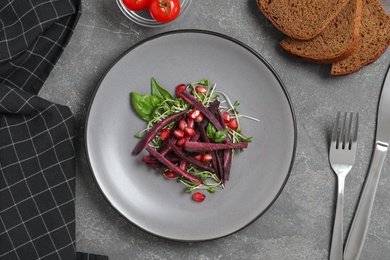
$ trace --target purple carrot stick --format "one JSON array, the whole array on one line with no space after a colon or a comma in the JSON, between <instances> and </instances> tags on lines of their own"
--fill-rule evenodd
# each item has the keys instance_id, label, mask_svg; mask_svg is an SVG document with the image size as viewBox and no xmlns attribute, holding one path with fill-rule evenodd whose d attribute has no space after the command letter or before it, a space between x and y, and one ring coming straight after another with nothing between
<instances>
[{"instance_id":1,"label":"purple carrot stick","mask_svg":"<svg viewBox=\"0 0 390 260\"><path fill-rule=\"evenodd\" d=\"M202 181L189 173L188 172L183 170L179 167L174 164L168 160L154 149L151 147L147 145L145 149L154 157L158 160L163 164L169 168L176 173L196 183L201 184L202 184Z\"/></svg>"},{"instance_id":2,"label":"purple carrot stick","mask_svg":"<svg viewBox=\"0 0 390 260\"><path fill-rule=\"evenodd\" d=\"M201 162L196 160L192 157L191 156L187 156L184 152L175 145L171 143L170 145L173 152L175 154L181 159L198 167L204 170L210 171L211 172L215 172L215 170L207 165Z\"/></svg>"},{"instance_id":3,"label":"purple carrot stick","mask_svg":"<svg viewBox=\"0 0 390 260\"><path fill-rule=\"evenodd\" d=\"M176 93L191 105L196 108L205 116L206 116L209 121L214 125L217 130L222 130L224 129L220 123L216 118L213 113L212 113L200 102L193 96L188 92L184 90L185 91L179 92Z\"/></svg>"},{"instance_id":4,"label":"purple carrot stick","mask_svg":"<svg viewBox=\"0 0 390 260\"><path fill-rule=\"evenodd\" d=\"M131 155L138 155L148 144L157 134L158 132L168 124L174 120L178 118L188 112L189 111L185 110L171 116L165 119L154 125L150 131L141 139L133 150Z\"/></svg>"},{"instance_id":5,"label":"purple carrot stick","mask_svg":"<svg viewBox=\"0 0 390 260\"><path fill-rule=\"evenodd\" d=\"M233 149L242 149L247 148L248 144L247 142L229 143L216 143L198 142L186 141L184 144L184 150L188 152L203 152L216 150Z\"/></svg>"}]
</instances>

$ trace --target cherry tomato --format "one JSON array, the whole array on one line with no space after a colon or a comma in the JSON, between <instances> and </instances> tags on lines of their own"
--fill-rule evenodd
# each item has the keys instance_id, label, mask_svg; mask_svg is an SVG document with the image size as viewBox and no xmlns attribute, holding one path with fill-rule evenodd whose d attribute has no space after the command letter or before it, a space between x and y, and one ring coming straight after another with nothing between
<instances>
[{"instance_id":1,"label":"cherry tomato","mask_svg":"<svg viewBox=\"0 0 390 260\"><path fill-rule=\"evenodd\" d=\"M150 0L122 0L122 1L126 8L127 8L133 11L139 11L145 8L149 5Z\"/></svg>"},{"instance_id":2,"label":"cherry tomato","mask_svg":"<svg viewBox=\"0 0 390 260\"><path fill-rule=\"evenodd\" d=\"M161 22L169 22L173 20L179 15L180 11L180 1L178 0L150 0L150 2L148 8L150 14L156 21Z\"/></svg>"}]
</instances>

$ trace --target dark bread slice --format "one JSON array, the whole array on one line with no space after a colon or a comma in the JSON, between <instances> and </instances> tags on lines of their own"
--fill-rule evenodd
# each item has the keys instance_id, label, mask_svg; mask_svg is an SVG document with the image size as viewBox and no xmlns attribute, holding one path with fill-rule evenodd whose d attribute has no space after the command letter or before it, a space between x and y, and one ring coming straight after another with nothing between
<instances>
[{"instance_id":1,"label":"dark bread slice","mask_svg":"<svg viewBox=\"0 0 390 260\"><path fill-rule=\"evenodd\" d=\"M327 26L331 20L336 17L349 1L350 0L257 0L257 4L262 12L280 31L293 38L304 40L308 40L313 38L320 34Z\"/></svg>"},{"instance_id":2,"label":"dark bread slice","mask_svg":"<svg viewBox=\"0 0 390 260\"><path fill-rule=\"evenodd\" d=\"M356 48L355 52L343 60L332 64L331 75L344 75L352 73L373 62L381 56L386 50L390 44L390 17L383 8L379 0L363 0L361 25L360 30L360 35L357 48Z\"/></svg>"},{"instance_id":3,"label":"dark bread slice","mask_svg":"<svg viewBox=\"0 0 390 260\"><path fill-rule=\"evenodd\" d=\"M295 56L297 56L316 63L332 63L340 61L346 58L353 53L356 48L358 43L359 31L362 7L362 0L351 0L342 10L317 37L310 40L300 40L289 37L280 42L281 47L289 53Z\"/></svg>"}]
</instances>

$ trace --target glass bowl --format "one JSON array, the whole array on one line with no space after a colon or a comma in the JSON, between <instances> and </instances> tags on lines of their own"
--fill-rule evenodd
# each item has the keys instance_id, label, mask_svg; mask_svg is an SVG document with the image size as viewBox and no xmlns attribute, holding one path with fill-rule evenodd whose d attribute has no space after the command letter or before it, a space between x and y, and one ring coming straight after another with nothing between
<instances>
[{"instance_id":1,"label":"glass bowl","mask_svg":"<svg viewBox=\"0 0 390 260\"><path fill-rule=\"evenodd\" d=\"M180 13L178 17L172 21L167 23L162 23L157 21L153 19L146 8L140 11L135 12L130 10L124 6L122 0L116 0L117 3L120 9L125 16L130 20L137 24L148 27L160 27L171 23L179 19L188 8L190 4L191 0L180 0L181 6L181 8Z\"/></svg>"}]
</instances>

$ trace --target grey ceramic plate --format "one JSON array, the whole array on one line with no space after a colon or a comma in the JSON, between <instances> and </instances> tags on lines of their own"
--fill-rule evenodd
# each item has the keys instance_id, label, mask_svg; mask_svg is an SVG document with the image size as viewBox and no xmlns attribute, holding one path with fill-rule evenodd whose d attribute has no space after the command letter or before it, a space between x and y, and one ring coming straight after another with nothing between
<instances>
[{"instance_id":1,"label":"grey ceramic plate","mask_svg":"<svg viewBox=\"0 0 390 260\"><path fill-rule=\"evenodd\" d=\"M239 230L251 223L264 213L279 195L287 180L293 163L296 141L296 129L294 113L284 86L269 64L258 54L243 44L227 36L205 31L186 30L170 32L153 37L134 46L117 60L103 77L92 99L86 121L86 149L90 166L99 187L110 204L125 218L142 229L155 235L175 240L188 241L201 241L223 237ZM141 161L141 156L135 157L130 154L137 141L134 134L145 127L145 122L138 118L130 104L130 92L150 93L150 79L153 75L163 87L174 93L175 85L206 79L217 84L217 88L227 94L231 99L240 101L239 113L260 118L260 123L248 120L241 120L242 128L247 136L253 136L253 141L245 151L234 158L230 180L224 189L220 189L214 194L207 195L207 199L202 203L193 202L190 195L184 192L184 186L173 181L168 180L146 167Z\"/></svg>"},{"instance_id":2,"label":"grey ceramic plate","mask_svg":"<svg viewBox=\"0 0 390 260\"><path fill-rule=\"evenodd\" d=\"M390 16L390 0L380 0L380 3L381 1L383 7Z\"/></svg>"}]
</instances>

